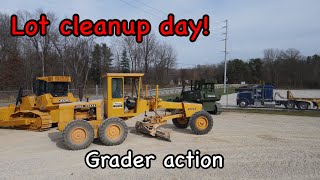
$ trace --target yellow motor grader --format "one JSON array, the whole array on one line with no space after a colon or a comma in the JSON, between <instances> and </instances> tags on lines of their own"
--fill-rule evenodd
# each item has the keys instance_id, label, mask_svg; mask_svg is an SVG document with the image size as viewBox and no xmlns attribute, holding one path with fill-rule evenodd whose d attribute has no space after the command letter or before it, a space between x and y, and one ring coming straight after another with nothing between
<instances>
[{"instance_id":1,"label":"yellow motor grader","mask_svg":"<svg viewBox=\"0 0 320 180\"><path fill-rule=\"evenodd\" d=\"M76 102L79 100L74 97L72 93L68 93L68 86L71 81L71 78L67 76L49 76L45 77L39 77L35 80L33 90L33 95L23 96L23 92L21 88L16 99L16 105L11 104L7 107L0 107L0 127L11 127L29 129L33 130L42 131L49 129L54 123L58 123L60 114L59 105L62 104Z\"/></svg>"},{"instance_id":2,"label":"yellow motor grader","mask_svg":"<svg viewBox=\"0 0 320 180\"><path fill-rule=\"evenodd\" d=\"M187 128L189 125L193 133L198 135L207 134L212 128L213 124L213 120L210 114L203 110L201 104L182 102L166 102L159 98L158 93L158 85L156 88L156 96L148 96L148 87L146 86L144 96L142 88L142 78L144 74L138 73L107 73L103 78L103 100L99 100L87 102L81 102L60 104L58 110L59 121L58 126L59 131L62 131L64 145L72 150L77 150L87 148L92 143L95 138L99 138L103 144L111 146L120 144L126 139L128 132L128 127L124 121L141 114L145 113L143 120L136 122L136 129L147 134L170 140L169 132L161 128L162 125L166 124L168 120L173 120L176 127L181 128ZM131 97L125 95L124 87L126 82L131 80L132 84L131 93ZM154 112L153 116L147 116L148 112ZM160 113L161 110L168 110L168 112Z\"/></svg>"}]
</instances>

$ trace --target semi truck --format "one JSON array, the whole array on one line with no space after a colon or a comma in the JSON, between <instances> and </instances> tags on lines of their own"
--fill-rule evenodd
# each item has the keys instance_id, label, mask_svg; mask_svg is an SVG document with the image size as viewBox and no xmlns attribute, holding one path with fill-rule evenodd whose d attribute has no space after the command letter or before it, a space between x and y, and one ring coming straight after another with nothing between
<instances>
[{"instance_id":1,"label":"semi truck","mask_svg":"<svg viewBox=\"0 0 320 180\"><path fill-rule=\"evenodd\" d=\"M274 87L271 85L253 85L255 86L251 86L241 87L237 89L236 88L237 95L237 99L236 99L238 107L244 108L253 105L261 104L263 106L283 106L288 109L293 109L297 108L301 110L306 110L311 108L311 107L319 109L320 105L320 98L307 98L295 97L292 93L292 92L288 90L287 93L287 97L285 97L281 96L279 92L274 93Z\"/></svg>"}]
</instances>

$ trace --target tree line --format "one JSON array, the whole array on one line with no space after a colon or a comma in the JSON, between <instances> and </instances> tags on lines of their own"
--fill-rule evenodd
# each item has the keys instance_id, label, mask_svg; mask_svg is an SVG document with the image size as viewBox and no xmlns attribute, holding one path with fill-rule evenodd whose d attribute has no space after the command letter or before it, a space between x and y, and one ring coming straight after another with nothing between
<instances>
[{"instance_id":1,"label":"tree line","mask_svg":"<svg viewBox=\"0 0 320 180\"><path fill-rule=\"evenodd\" d=\"M13 90L21 87L25 89L31 89L33 80L37 77L41 76L58 75L67 75L72 77L71 88L77 88L81 87L88 88L101 84L101 76L106 73L113 72L138 72L145 73L145 82L151 84L158 84L165 85L173 82L177 84L185 80L198 79L216 79L218 83L223 83L224 71L224 63L204 65L197 65L192 68L182 69L176 68L177 53L171 45L159 40L153 32L145 37L143 43L136 43L135 37L121 37L113 38L110 44L104 43L94 37L73 37L75 36L64 37L59 34L58 25L59 21L55 13L50 12L46 15L52 24L48 27L46 36L37 35L33 37L13 37L10 33L10 16L7 14L0 13L0 90ZM254 58L249 60L235 59L229 60L227 64L227 71L228 83L239 83L243 81L252 84L263 82L285 88L320 88L320 55L306 56L302 55L299 50L293 49L282 50L276 49L265 49L263 58ZM40 14L44 13L41 9L34 12L22 11L17 12L19 19L19 27L23 26L28 19L38 19Z\"/></svg>"},{"instance_id":2,"label":"tree line","mask_svg":"<svg viewBox=\"0 0 320 180\"><path fill-rule=\"evenodd\" d=\"M232 59L227 62L227 79L229 84L238 84L242 82L245 82L249 84L258 84L260 83L271 84L279 88L320 88L320 55L316 54L311 56L305 56L301 54L299 50L291 48L286 50L272 49L267 49L263 51L264 56L261 58L252 58L247 61L239 59ZM211 65L199 65L190 69L182 69L179 76L183 79L200 79L207 76L210 79L216 79L218 83L223 83L224 79L224 62Z\"/></svg>"},{"instance_id":3,"label":"tree line","mask_svg":"<svg viewBox=\"0 0 320 180\"><path fill-rule=\"evenodd\" d=\"M71 88L88 87L93 87L96 85L101 85L101 76L106 73L115 72L142 72L146 74L146 80L151 83L165 83L169 77L169 73L175 66L177 54L172 46L161 41L152 33L146 37L142 43L136 43L135 37L126 37L114 38L110 44L102 43L95 37L76 37L72 36L66 37L60 35L58 27L59 20L54 12L45 13L50 20L51 24L47 28L47 35L43 36L37 35L33 37L13 37L10 33L10 17L8 14L0 13L0 83L0 90L9 90L21 87L25 89L31 89L34 79L39 76L60 75L67 75L72 77ZM17 12L19 30L30 19L38 19L40 14L44 13L41 9L34 12L22 11Z\"/></svg>"}]
</instances>

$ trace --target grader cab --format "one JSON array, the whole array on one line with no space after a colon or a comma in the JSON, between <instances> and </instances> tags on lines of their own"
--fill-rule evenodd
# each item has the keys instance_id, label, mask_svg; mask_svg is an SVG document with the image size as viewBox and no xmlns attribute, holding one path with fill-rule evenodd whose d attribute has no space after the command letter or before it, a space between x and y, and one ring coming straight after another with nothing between
<instances>
[{"instance_id":1,"label":"grader cab","mask_svg":"<svg viewBox=\"0 0 320 180\"><path fill-rule=\"evenodd\" d=\"M160 127L166 124L169 120L173 120L174 124L177 128L187 128L189 125L193 133L199 135L206 134L212 129L213 123L211 115L202 109L202 105L200 104L181 102L171 102L163 101L158 95L158 86L156 86L156 96L148 96L148 87L146 87L143 94L142 83L142 78L144 74L138 73L107 73L103 78L103 105L92 103L91 106L96 118L89 119L83 118L72 119L74 114L71 104L60 105L61 110L65 109L63 115L66 117L59 121L58 129L63 132L63 142L70 150L77 150L87 148L92 143L95 138L99 138L104 145L116 145L120 144L126 139L128 132L128 127L124 121L144 113L145 115L142 121L136 121L136 130L154 136L170 140L170 133ZM126 82L131 82L131 97L125 89ZM83 114L87 111L83 109ZM162 112L167 110L169 112ZM86 106L79 104L80 106Z\"/></svg>"},{"instance_id":2,"label":"grader cab","mask_svg":"<svg viewBox=\"0 0 320 180\"><path fill-rule=\"evenodd\" d=\"M39 77L34 81L33 94L31 95L24 96L21 87L17 96L15 105L11 104L7 107L0 107L0 127L9 127L29 129L33 130L42 131L46 130L51 127L53 123L58 123L59 119L59 105L61 104L74 102L79 101L73 95L72 93L68 93L68 86L71 81L71 78L67 76L49 76L45 77Z\"/></svg>"}]
</instances>

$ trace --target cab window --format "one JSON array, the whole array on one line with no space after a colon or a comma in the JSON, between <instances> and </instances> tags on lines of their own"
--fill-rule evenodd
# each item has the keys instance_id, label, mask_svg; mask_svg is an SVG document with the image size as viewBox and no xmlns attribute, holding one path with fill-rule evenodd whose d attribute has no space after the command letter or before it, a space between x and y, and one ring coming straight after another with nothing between
<instances>
[{"instance_id":1,"label":"cab window","mask_svg":"<svg viewBox=\"0 0 320 180\"><path fill-rule=\"evenodd\" d=\"M112 98L123 98L123 79L121 78L113 78L112 81Z\"/></svg>"},{"instance_id":2,"label":"cab window","mask_svg":"<svg viewBox=\"0 0 320 180\"><path fill-rule=\"evenodd\" d=\"M104 78L103 81L103 96L106 100L107 96L107 89L108 91L107 86L107 78Z\"/></svg>"},{"instance_id":3,"label":"cab window","mask_svg":"<svg viewBox=\"0 0 320 180\"><path fill-rule=\"evenodd\" d=\"M67 96L68 90L68 83L66 82L48 82L50 83L46 83L46 92L51 94L52 96L56 97Z\"/></svg>"},{"instance_id":4,"label":"cab window","mask_svg":"<svg viewBox=\"0 0 320 180\"><path fill-rule=\"evenodd\" d=\"M41 80L36 80L33 85L33 93L37 95L38 96L42 95L46 93L46 82Z\"/></svg>"}]
</instances>

